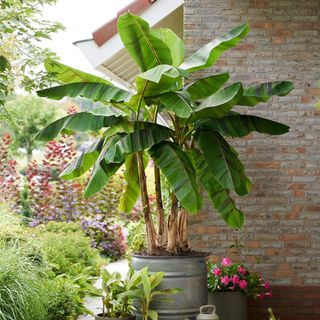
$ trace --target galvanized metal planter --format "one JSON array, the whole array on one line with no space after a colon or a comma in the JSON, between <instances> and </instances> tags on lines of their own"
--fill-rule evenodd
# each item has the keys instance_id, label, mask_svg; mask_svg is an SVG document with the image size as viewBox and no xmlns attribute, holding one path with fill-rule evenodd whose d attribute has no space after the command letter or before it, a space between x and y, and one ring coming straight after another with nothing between
<instances>
[{"instance_id":1,"label":"galvanized metal planter","mask_svg":"<svg viewBox=\"0 0 320 320\"><path fill-rule=\"evenodd\" d=\"M207 304L207 298L208 294L207 287L207 270L205 257L192 257L188 256L184 257L176 256L144 256L134 255L132 258L132 265L135 271L147 266L151 272L156 272L163 271L165 274L164 278L160 286L161 289L172 288L182 288L184 292L164 298L169 298L173 300L169 302L158 302L151 307L158 312L159 320L182 320L186 318L191 320L195 320L201 306ZM141 319L138 313L137 315L137 319Z\"/></svg>"},{"instance_id":2,"label":"galvanized metal planter","mask_svg":"<svg viewBox=\"0 0 320 320\"><path fill-rule=\"evenodd\" d=\"M247 320L247 296L240 292L217 292L211 293L211 291L208 295L208 303L216 306L216 312L218 316L219 316L221 320Z\"/></svg>"}]
</instances>

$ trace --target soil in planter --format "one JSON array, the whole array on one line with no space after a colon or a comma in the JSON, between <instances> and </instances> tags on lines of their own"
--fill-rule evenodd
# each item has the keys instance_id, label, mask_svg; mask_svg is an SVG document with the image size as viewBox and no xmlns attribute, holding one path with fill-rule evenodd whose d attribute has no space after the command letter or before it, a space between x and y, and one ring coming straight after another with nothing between
<instances>
[{"instance_id":1,"label":"soil in planter","mask_svg":"<svg viewBox=\"0 0 320 320\"><path fill-rule=\"evenodd\" d=\"M188 257L204 257L209 256L209 253L205 252L197 251L195 251L189 248L188 249L182 248L178 248L177 251L168 251L166 247L158 247L155 251L150 253L146 250L141 251L139 252L135 252L134 255L149 256L172 256L183 257L181 256Z\"/></svg>"}]
</instances>

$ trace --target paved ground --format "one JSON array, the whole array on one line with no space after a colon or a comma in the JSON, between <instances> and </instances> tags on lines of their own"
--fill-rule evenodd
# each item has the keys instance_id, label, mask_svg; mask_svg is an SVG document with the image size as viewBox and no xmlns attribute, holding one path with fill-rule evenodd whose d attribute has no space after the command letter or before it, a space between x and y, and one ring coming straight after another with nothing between
<instances>
[{"instance_id":1,"label":"paved ground","mask_svg":"<svg viewBox=\"0 0 320 320\"><path fill-rule=\"evenodd\" d=\"M125 276L128 270L128 264L127 260L121 260L116 262L108 264L106 268L109 272L112 272L117 271L121 273L123 277ZM88 297L85 302L85 306L95 314L99 313L102 309L102 305L101 298L93 297ZM79 316L78 320L93 320L94 318L95 317L89 315L85 315L80 317ZM99 288L101 288L101 280L98 280L95 285Z\"/></svg>"}]
</instances>

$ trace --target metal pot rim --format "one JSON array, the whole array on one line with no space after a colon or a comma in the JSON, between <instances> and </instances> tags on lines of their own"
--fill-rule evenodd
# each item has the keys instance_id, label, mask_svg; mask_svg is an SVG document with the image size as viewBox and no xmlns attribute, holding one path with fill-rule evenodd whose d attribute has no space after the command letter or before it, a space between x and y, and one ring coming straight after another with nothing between
<instances>
[{"instance_id":1,"label":"metal pot rim","mask_svg":"<svg viewBox=\"0 0 320 320\"><path fill-rule=\"evenodd\" d=\"M132 254L131 256L136 258L149 259L189 259L194 259L205 258L209 256L209 254L207 253L203 253L203 255L193 256L189 255L183 256L178 255L176 256L156 256L148 255Z\"/></svg>"}]
</instances>

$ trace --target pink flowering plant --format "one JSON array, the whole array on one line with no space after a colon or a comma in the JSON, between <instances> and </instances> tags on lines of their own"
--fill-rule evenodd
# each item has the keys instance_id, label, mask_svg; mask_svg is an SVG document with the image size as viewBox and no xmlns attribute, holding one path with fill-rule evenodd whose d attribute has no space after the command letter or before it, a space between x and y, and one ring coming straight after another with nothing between
<instances>
[{"instance_id":1,"label":"pink flowering plant","mask_svg":"<svg viewBox=\"0 0 320 320\"><path fill-rule=\"evenodd\" d=\"M245 294L250 297L257 298L263 298L267 296L272 297L272 292L269 283L263 279L261 275L257 273L251 272L242 264L235 263L234 264L230 258L223 258L220 264L208 263L208 288L210 292L223 292L234 291L241 292Z\"/></svg>"}]
</instances>

